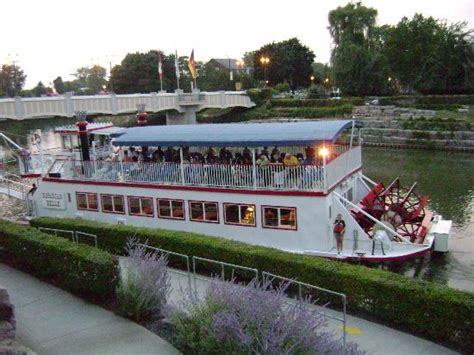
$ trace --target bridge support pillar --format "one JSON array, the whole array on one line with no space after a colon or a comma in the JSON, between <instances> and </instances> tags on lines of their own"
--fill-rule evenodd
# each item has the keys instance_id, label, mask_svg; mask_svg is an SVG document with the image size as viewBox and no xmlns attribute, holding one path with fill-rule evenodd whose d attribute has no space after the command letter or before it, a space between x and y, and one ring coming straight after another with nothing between
<instances>
[{"instance_id":1,"label":"bridge support pillar","mask_svg":"<svg viewBox=\"0 0 474 355\"><path fill-rule=\"evenodd\" d=\"M197 107L186 107L185 112L178 112L174 111L168 112L166 114L166 124L169 125L175 125L192 124L196 124L196 113Z\"/></svg>"},{"instance_id":2,"label":"bridge support pillar","mask_svg":"<svg viewBox=\"0 0 474 355\"><path fill-rule=\"evenodd\" d=\"M15 115L17 120L21 120L24 119L24 110L22 98L18 96L16 96L15 99Z\"/></svg>"}]
</instances>

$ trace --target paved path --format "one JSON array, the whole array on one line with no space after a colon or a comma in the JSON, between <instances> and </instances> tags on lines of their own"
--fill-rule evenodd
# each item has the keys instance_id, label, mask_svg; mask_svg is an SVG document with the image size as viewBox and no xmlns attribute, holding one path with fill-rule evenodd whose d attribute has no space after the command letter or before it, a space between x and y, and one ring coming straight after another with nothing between
<instances>
[{"instance_id":1,"label":"paved path","mask_svg":"<svg viewBox=\"0 0 474 355\"><path fill-rule=\"evenodd\" d=\"M8 196L13 197L17 199L24 200L24 194L18 191L12 189L8 189L8 188L4 186L0 186L0 193Z\"/></svg>"},{"instance_id":2,"label":"paved path","mask_svg":"<svg viewBox=\"0 0 474 355\"><path fill-rule=\"evenodd\" d=\"M168 343L151 332L135 323L118 316L102 308L84 301L64 291L43 282L31 276L0 263L0 285L7 288L12 302L15 306L17 325L16 339L39 354L155 354L179 354L177 350Z\"/></svg>"},{"instance_id":3,"label":"paved path","mask_svg":"<svg viewBox=\"0 0 474 355\"><path fill-rule=\"evenodd\" d=\"M454 351L415 336L355 317L348 315L346 332L347 336L347 341L351 341L356 343L369 354L399 355L443 355L456 354ZM180 297L182 290L186 289L189 282L188 278L179 271L172 270L171 275L172 292L170 298L172 303ZM342 323L328 317L328 327L338 336L342 336ZM201 277L196 279L196 287L198 294L202 295L208 283L208 278ZM328 310L333 315L342 318L342 314L336 311Z\"/></svg>"},{"instance_id":4,"label":"paved path","mask_svg":"<svg viewBox=\"0 0 474 355\"><path fill-rule=\"evenodd\" d=\"M17 339L24 344L40 354L176 354L179 352L165 341L137 324L117 316L102 308L88 303L66 292L45 283L31 276L0 263L0 285L7 288L16 310L17 324ZM371 354L401 354L405 355L428 354L456 354L453 351L418 337L352 316L347 316L347 340L356 342L364 350ZM188 276L170 269L172 289L169 302L176 304L182 297L182 293L189 285ZM340 322L329 319L329 328L338 335L342 335L342 327ZM208 283L207 278L198 278L195 283L199 294L203 293ZM329 311L339 316L338 312Z\"/></svg>"}]
</instances>

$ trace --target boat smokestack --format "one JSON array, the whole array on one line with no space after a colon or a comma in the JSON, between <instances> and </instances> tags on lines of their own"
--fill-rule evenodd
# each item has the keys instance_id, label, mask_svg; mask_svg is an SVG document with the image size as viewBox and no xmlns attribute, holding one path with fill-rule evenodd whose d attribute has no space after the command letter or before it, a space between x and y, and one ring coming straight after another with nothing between
<instances>
[{"instance_id":1,"label":"boat smokestack","mask_svg":"<svg viewBox=\"0 0 474 355\"><path fill-rule=\"evenodd\" d=\"M78 121L76 124L77 128L78 126L82 158L83 161L90 161L89 145L88 138L88 134L87 127L88 123L86 119L86 111L77 111L76 114Z\"/></svg>"},{"instance_id":2,"label":"boat smokestack","mask_svg":"<svg viewBox=\"0 0 474 355\"><path fill-rule=\"evenodd\" d=\"M140 126L145 126L147 123L147 114L145 110L145 108L146 104L137 104L137 112L136 116L137 120L137 125Z\"/></svg>"}]
</instances>

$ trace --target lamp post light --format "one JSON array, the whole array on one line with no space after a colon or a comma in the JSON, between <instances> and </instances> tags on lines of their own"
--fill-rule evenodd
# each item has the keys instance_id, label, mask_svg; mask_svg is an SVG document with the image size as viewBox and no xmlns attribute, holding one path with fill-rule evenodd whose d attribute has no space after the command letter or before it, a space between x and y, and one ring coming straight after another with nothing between
<instances>
[{"instance_id":1,"label":"lamp post light","mask_svg":"<svg viewBox=\"0 0 474 355\"><path fill-rule=\"evenodd\" d=\"M311 75L310 79L311 81L311 86L315 85L314 84L314 79L315 79L314 75Z\"/></svg>"},{"instance_id":2,"label":"lamp post light","mask_svg":"<svg viewBox=\"0 0 474 355\"><path fill-rule=\"evenodd\" d=\"M112 73L112 64L114 60L115 56L113 55L107 55L106 57L106 61L109 65L109 87L110 93L114 93L113 82L111 77Z\"/></svg>"},{"instance_id":3,"label":"lamp post light","mask_svg":"<svg viewBox=\"0 0 474 355\"><path fill-rule=\"evenodd\" d=\"M268 84L267 75L267 67L270 62L270 58L265 56L263 56L260 58L260 62L264 69L264 76L265 86L269 85Z\"/></svg>"},{"instance_id":4,"label":"lamp post light","mask_svg":"<svg viewBox=\"0 0 474 355\"><path fill-rule=\"evenodd\" d=\"M241 90L242 86L242 71L244 67L245 63L243 60L238 60L237 59L236 64L238 68L239 74L239 86L238 84L239 88L237 89ZM236 84L236 90L237 88L237 82Z\"/></svg>"}]
</instances>

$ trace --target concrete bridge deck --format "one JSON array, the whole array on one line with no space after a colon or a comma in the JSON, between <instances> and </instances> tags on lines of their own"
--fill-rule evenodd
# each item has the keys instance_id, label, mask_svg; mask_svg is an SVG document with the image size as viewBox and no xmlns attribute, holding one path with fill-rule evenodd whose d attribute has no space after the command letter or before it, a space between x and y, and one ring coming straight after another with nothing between
<instances>
[{"instance_id":1,"label":"concrete bridge deck","mask_svg":"<svg viewBox=\"0 0 474 355\"><path fill-rule=\"evenodd\" d=\"M20 97L0 99L0 118L19 120L43 117L59 116L66 117L73 117L76 111L85 111L89 114L105 114L114 115L133 112L137 112L137 105L144 105L147 112L167 111L167 124L195 124L195 113L205 108L251 107L256 106L243 91L227 92L223 91L215 92L201 92L197 89L191 93L185 93L181 90L177 90L173 93L155 92L144 94L136 94L118 95L114 94L89 96L80 96L64 95L49 97L25 98Z\"/></svg>"}]
</instances>

